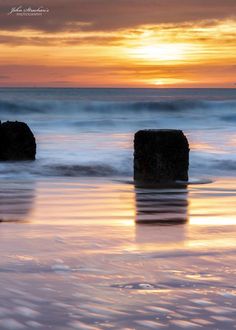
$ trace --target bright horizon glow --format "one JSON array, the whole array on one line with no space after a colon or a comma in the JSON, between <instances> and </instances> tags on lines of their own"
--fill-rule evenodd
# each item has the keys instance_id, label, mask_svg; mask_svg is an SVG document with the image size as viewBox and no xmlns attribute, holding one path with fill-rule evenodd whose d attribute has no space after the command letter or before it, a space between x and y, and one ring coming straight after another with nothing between
<instances>
[{"instance_id":1,"label":"bright horizon glow","mask_svg":"<svg viewBox=\"0 0 236 330\"><path fill-rule=\"evenodd\" d=\"M138 58L145 61L177 61L184 60L186 56L186 50L189 46L182 44L178 44L174 43L172 44L166 44L148 45L131 50L131 54L134 58Z\"/></svg>"},{"instance_id":2,"label":"bright horizon glow","mask_svg":"<svg viewBox=\"0 0 236 330\"><path fill-rule=\"evenodd\" d=\"M116 31L89 31L45 32L28 29L14 31L0 30L0 86L5 87L105 87L169 87L209 87L235 88L236 68L235 64L236 44L235 40L236 32L236 20L223 20L191 22L187 24L168 24L136 26Z\"/></svg>"}]
</instances>

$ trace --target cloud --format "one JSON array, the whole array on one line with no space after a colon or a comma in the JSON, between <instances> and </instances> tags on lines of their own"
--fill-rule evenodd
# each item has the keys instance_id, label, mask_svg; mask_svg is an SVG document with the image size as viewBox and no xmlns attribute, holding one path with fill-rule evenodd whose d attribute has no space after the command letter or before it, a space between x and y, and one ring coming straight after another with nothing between
<instances>
[{"instance_id":1,"label":"cloud","mask_svg":"<svg viewBox=\"0 0 236 330\"><path fill-rule=\"evenodd\" d=\"M9 30L30 29L39 30L47 32L72 31L108 31L129 28L142 25L150 24L177 23L210 19L223 19L226 17L232 17L232 13L236 13L236 0L231 0L144 0L121 0L117 1L107 0L71 0L67 1L61 0L33 0L31 6L32 8L43 7L49 9L49 13L47 13L42 16L26 16L7 15L11 8L16 6L15 0L0 1L0 28L3 30ZM24 7L29 7L29 0L22 0L20 4Z\"/></svg>"},{"instance_id":2,"label":"cloud","mask_svg":"<svg viewBox=\"0 0 236 330\"><path fill-rule=\"evenodd\" d=\"M55 85L59 84L63 84L62 85L66 84L70 84L72 82L63 80L59 80L57 81L49 81L50 84L57 84Z\"/></svg>"},{"instance_id":3,"label":"cloud","mask_svg":"<svg viewBox=\"0 0 236 330\"><path fill-rule=\"evenodd\" d=\"M0 80L6 80L10 78L10 76L4 75L0 75Z\"/></svg>"},{"instance_id":4,"label":"cloud","mask_svg":"<svg viewBox=\"0 0 236 330\"><path fill-rule=\"evenodd\" d=\"M124 39L124 35L99 35L87 33L83 34L84 35L74 34L67 35L61 34L54 34L56 35L51 34L39 33L36 36L35 33L29 34L25 36L20 33L12 32L12 34L2 32L4 33L0 33L0 44L12 46L21 46L25 45L36 46L59 46L94 45L98 45L102 46L106 45L115 46L122 45Z\"/></svg>"},{"instance_id":5,"label":"cloud","mask_svg":"<svg viewBox=\"0 0 236 330\"><path fill-rule=\"evenodd\" d=\"M4 31L0 32L0 44L11 46L43 46L41 47L52 46L66 47L69 46L120 46L129 47L134 46L135 42L144 42L151 44L156 44L162 42L181 42L185 43L192 42L204 44L211 44L215 43L218 48L218 43L224 44L224 48L228 45L235 46L236 20L214 20L190 22L153 25L140 26L135 28L125 29L117 31L87 31L73 32L47 33L40 31L34 31L30 30L22 31Z\"/></svg>"},{"instance_id":6,"label":"cloud","mask_svg":"<svg viewBox=\"0 0 236 330\"><path fill-rule=\"evenodd\" d=\"M233 77L235 77L236 71L236 65L228 64L229 65L211 64L189 64L184 63L177 66L167 65L132 65L132 66L123 64L103 65L98 65L93 67L89 66L58 66L36 65L4 65L0 66L0 71L3 72L5 77L9 77L8 74L13 76L14 78L11 83L14 85L14 81L28 82L41 83L46 86L49 83L55 85L59 84L84 86L84 84L92 86L93 85L106 84L106 81L113 81L114 84L119 84L127 82L133 82L134 84L137 82L154 81L160 79L182 79L183 77L191 82L200 80L205 81L207 80L217 82L217 78L220 84L221 79L234 82Z\"/></svg>"}]
</instances>

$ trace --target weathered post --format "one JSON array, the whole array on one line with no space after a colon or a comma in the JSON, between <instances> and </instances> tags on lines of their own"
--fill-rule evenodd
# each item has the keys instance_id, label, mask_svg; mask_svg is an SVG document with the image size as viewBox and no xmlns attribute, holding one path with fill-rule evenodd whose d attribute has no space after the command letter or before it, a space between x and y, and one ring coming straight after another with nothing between
<instances>
[{"instance_id":1,"label":"weathered post","mask_svg":"<svg viewBox=\"0 0 236 330\"><path fill-rule=\"evenodd\" d=\"M189 153L189 145L186 137L181 130L165 129L148 129L139 131L135 134L134 143L134 179L136 183L145 183L149 184L162 183L171 183L178 181L188 181Z\"/></svg>"},{"instance_id":2,"label":"weathered post","mask_svg":"<svg viewBox=\"0 0 236 330\"><path fill-rule=\"evenodd\" d=\"M0 122L0 161L7 161L30 160L34 160L36 153L36 145L35 138L32 132L26 123L22 122L16 122L18 121L12 122L8 121L3 123Z\"/></svg>"}]
</instances>

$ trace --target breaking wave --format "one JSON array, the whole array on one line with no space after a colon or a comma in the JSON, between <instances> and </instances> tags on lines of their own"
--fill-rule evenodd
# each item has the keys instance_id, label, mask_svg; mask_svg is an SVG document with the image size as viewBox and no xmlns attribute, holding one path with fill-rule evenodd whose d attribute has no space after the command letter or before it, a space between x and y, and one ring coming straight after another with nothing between
<instances>
[{"instance_id":1,"label":"breaking wave","mask_svg":"<svg viewBox=\"0 0 236 330\"><path fill-rule=\"evenodd\" d=\"M120 113L128 111L135 112L145 111L158 112L176 112L196 110L196 109L203 110L217 110L230 109L228 110L236 109L236 101L232 100L228 101L215 101L193 100L181 100L159 101L129 102L104 102L92 101L88 102L78 101L45 101L31 100L27 102L19 101L0 100L0 112L6 114L12 115L37 114L74 114L86 111L87 115L94 112L118 112ZM227 117L227 113L222 119L231 120L231 116Z\"/></svg>"},{"instance_id":2,"label":"breaking wave","mask_svg":"<svg viewBox=\"0 0 236 330\"><path fill-rule=\"evenodd\" d=\"M115 176L127 174L127 173L123 171L111 166L107 164L90 164L86 165L82 164L72 165L63 165L59 164L61 165L53 165L43 166L42 171L46 174L50 176L54 176L75 177L84 177L88 176L95 177L100 177Z\"/></svg>"},{"instance_id":3,"label":"breaking wave","mask_svg":"<svg viewBox=\"0 0 236 330\"><path fill-rule=\"evenodd\" d=\"M24 177L31 176L42 177L107 177L131 175L131 170L122 168L115 167L110 164L93 163L89 164L40 164L36 162L26 161L17 164L17 167L15 166L16 162L5 162L0 165L0 176L9 177L19 176Z\"/></svg>"},{"instance_id":4,"label":"breaking wave","mask_svg":"<svg viewBox=\"0 0 236 330\"><path fill-rule=\"evenodd\" d=\"M14 177L19 176L29 176L50 177L54 176L69 177L85 177L132 176L133 135L137 130L147 128L163 128L182 129L188 137L192 149L191 153L190 174L197 177L210 177L215 174L230 176L235 174L235 132L236 108L236 90L185 90L181 91L173 90L166 91L146 90L112 90L87 90L79 91L71 89L59 90L44 89L0 90L0 121L15 120L27 122L35 135L37 142L37 161L33 164L0 164L0 176Z\"/></svg>"}]
</instances>

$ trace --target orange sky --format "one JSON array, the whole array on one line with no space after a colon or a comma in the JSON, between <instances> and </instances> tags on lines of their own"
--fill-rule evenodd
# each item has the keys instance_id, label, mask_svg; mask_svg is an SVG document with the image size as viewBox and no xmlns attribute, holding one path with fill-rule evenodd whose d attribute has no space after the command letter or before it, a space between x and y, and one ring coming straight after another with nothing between
<instances>
[{"instance_id":1,"label":"orange sky","mask_svg":"<svg viewBox=\"0 0 236 330\"><path fill-rule=\"evenodd\" d=\"M0 86L12 86L95 87L234 87L236 82L236 15L236 0L227 0L223 1L201 0L142 0L117 1L109 0L72 0L68 1L54 0L41 2L36 0L32 3L31 8L48 8L49 12L40 16L19 16L15 14L7 15L11 9L17 5L11 0L0 0ZM27 7L23 0L21 4L23 9L29 7L29 1Z\"/></svg>"}]
</instances>

